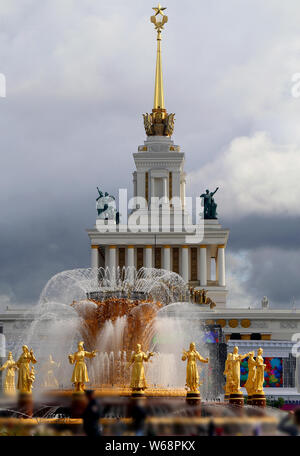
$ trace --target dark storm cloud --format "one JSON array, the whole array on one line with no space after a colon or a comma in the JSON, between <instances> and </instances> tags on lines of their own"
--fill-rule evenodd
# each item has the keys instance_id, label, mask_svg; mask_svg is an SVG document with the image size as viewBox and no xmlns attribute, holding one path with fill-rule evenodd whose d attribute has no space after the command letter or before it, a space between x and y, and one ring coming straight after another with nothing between
<instances>
[{"instance_id":1,"label":"dark storm cloud","mask_svg":"<svg viewBox=\"0 0 300 456\"><path fill-rule=\"evenodd\" d=\"M35 303L43 287L51 276L66 269L89 267L89 245L84 225L75 212L71 215L68 211L59 210L46 214L33 217L22 225L21 223L10 229L9 233L1 237L0 244L1 253L0 294L9 295L13 303Z\"/></svg>"},{"instance_id":2,"label":"dark storm cloud","mask_svg":"<svg viewBox=\"0 0 300 456\"><path fill-rule=\"evenodd\" d=\"M47 116L43 121L44 109L40 106L30 106L30 114L37 120L41 114L38 125L23 113L16 116L17 120L14 124L14 131L5 136L7 153L4 160L8 165L0 185L2 189L0 200L4 216L0 220L1 235L0 240L1 261L0 276L0 295L10 295L12 303L35 302L42 288L51 276L65 269L80 267L88 267L90 263L90 249L86 229L94 225L96 216L95 201L98 186L116 195L120 184L128 188L131 183L132 162L130 146L122 149L123 154L119 156L119 146L112 134L112 122L118 122L118 117L98 115L90 104L88 108L80 103L75 109L72 103L67 105L47 101ZM99 142L98 125L101 125L101 140ZM125 132L126 143L130 144L130 134L127 140ZM135 128L131 125L128 132ZM63 130L69 131L66 136ZM118 162L119 166L111 164ZM5 191L9 186L9 192Z\"/></svg>"},{"instance_id":3,"label":"dark storm cloud","mask_svg":"<svg viewBox=\"0 0 300 456\"><path fill-rule=\"evenodd\" d=\"M290 308L294 307L300 308L299 278L300 262L300 250L289 250L285 251L281 249L261 248L249 252L249 261L255 266L251 268L248 280L246 281L245 286L252 295L259 297L267 295L271 303L272 307Z\"/></svg>"},{"instance_id":4,"label":"dark storm cloud","mask_svg":"<svg viewBox=\"0 0 300 456\"><path fill-rule=\"evenodd\" d=\"M228 284L229 292L228 300L232 306L253 307L259 307L263 296L268 296L271 306L275 308L291 308L295 306L300 309L300 291L299 282L300 260L300 239L299 232L300 218L289 218L250 216L239 219L222 220L223 226L230 228L230 234L228 242L227 253Z\"/></svg>"},{"instance_id":5,"label":"dark storm cloud","mask_svg":"<svg viewBox=\"0 0 300 456\"><path fill-rule=\"evenodd\" d=\"M95 221L96 185L115 195L120 187L128 187L131 192L133 164L132 154L145 139L141 113L152 110L155 52L155 35L149 20L153 5L145 0L114 0L109 2L89 0L11 0L0 4L0 69L7 77L7 99L0 99L0 148L1 152L0 187L0 302L25 303L34 301L51 275L66 269L89 265L89 243L85 228L92 227ZM275 141L300 143L299 118L299 101L290 98L289 89L291 75L299 70L299 2L291 0L288 5L276 0L270 2L233 0L202 2L192 1L183 9L181 1L173 0L168 7L169 18L163 43L163 65L166 104L169 111L176 113L175 143L180 144L186 155L186 170L196 170L218 158L233 138L261 131L269 131ZM265 263L261 252L268 246L268 256L277 262L279 248L284 252L298 246L297 219L288 216L284 219L256 217L252 205L251 217L246 212L239 221L223 212L221 222L231 229L229 248L236 254L242 249L249 251L246 261ZM287 276L291 277L291 289L297 296L296 281L288 266L293 260L297 271L297 257L282 254L282 276L279 268L265 269L266 294L285 300L288 292ZM244 281L244 293L257 297L264 289L262 278L250 274ZM284 291L280 294L277 289L281 280ZM243 275L237 266L237 276Z\"/></svg>"},{"instance_id":6,"label":"dark storm cloud","mask_svg":"<svg viewBox=\"0 0 300 456\"><path fill-rule=\"evenodd\" d=\"M242 249L252 249L265 247L274 248L279 248L292 251L300 249L300 217L289 217L288 219L285 217L264 217L256 215L254 216L243 217L242 219L222 219L222 224L230 229L230 235L228 245L232 251L236 251Z\"/></svg>"}]
</instances>

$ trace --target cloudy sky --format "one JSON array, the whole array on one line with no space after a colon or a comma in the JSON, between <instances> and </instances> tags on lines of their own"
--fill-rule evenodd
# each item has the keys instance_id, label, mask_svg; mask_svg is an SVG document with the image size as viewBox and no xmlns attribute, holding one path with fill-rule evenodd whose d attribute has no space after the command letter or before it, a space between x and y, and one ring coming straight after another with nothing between
<instances>
[{"instance_id":1,"label":"cloudy sky","mask_svg":"<svg viewBox=\"0 0 300 456\"><path fill-rule=\"evenodd\" d=\"M0 99L0 144L1 150L0 185L0 306L35 303L44 285L52 275L65 269L90 266L89 241L85 229L94 226L96 185L115 195L119 187L131 187L132 155L145 138L141 113L152 110L155 54L155 34L149 20L155 2L147 0L2 0L0 4L0 72L6 76L7 96ZM206 188L221 187L216 197L221 223L231 230L227 252L229 302L236 306L256 305L265 294L275 307L300 305L300 181L300 98L293 96L293 75L300 73L300 0L236 0L184 1L170 0L167 4L169 19L163 39L163 65L166 108L176 114L175 142L185 151L189 195L199 195Z\"/></svg>"}]
</instances>

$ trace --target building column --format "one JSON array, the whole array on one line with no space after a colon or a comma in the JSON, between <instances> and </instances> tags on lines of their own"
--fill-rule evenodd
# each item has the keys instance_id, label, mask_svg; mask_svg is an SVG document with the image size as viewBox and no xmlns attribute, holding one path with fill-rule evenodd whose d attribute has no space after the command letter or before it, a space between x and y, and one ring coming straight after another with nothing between
<instances>
[{"instance_id":1,"label":"building column","mask_svg":"<svg viewBox=\"0 0 300 456\"><path fill-rule=\"evenodd\" d=\"M151 197L154 197L155 195L155 190L154 186L155 184L154 185L155 180L154 182L154 177L151 177Z\"/></svg>"},{"instance_id":2,"label":"building column","mask_svg":"<svg viewBox=\"0 0 300 456\"><path fill-rule=\"evenodd\" d=\"M104 249L105 261L105 268L106 270L109 266L109 247L107 244Z\"/></svg>"},{"instance_id":3,"label":"building column","mask_svg":"<svg viewBox=\"0 0 300 456\"><path fill-rule=\"evenodd\" d=\"M99 258L98 245L91 245L91 268L99 268Z\"/></svg>"},{"instance_id":4,"label":"building column","mask_svg":"<svg viewBox=\"0 0 300 456\"><path fill-rule=\"evenodd\" d=\"M184 245L183 247L182 245L182 256L181 258L182 262L181 269L182 273L182 277L185 282L188 282L189 280L189 250L188 246Z\"/></svg>"},{"instance_id":5,"label":"building column","mask_svg":"<svg viewBox=\"0 0 300 456\"><path fill-rule=\"evenodd\" d=\"M200 274L200 285L203 286L207 286L207 258L206 245L200 245L199 248L199 254Z\"/></svg>"},{"instance_id":6,"label":"building column","mask_svg":"<svg viewBox=\"0 0 300 456\"><path fill-rule=\"evenodd\" d=\"M116 276L116 246L114 245L110 245L109 248L109 264L110 276L111 282L115 282Z\"/></svg>"},{"instance_id":7,"label":"building column","mask_svg":"<svg viewBox=\"0 0 300 456\"><path fill-rule=\"evenodd\" d=\"M128 245L127 248L127 266L129 267L133 267L135 266L134 255L134 245Z\"/></svg>"},{"instance_id":8,"label":"building column","mask_svg":"<svg viewBox=\"0 0 300 456\"><path fill-rule=\"evenodd\" d=\"M164 177L163 180L163 188L164 202L167 203L168 194L167 181L168 183L167 178L168 177Z\"/></svg>"},{"instance_id":9,"label":"building column","mask_svg":"<svg viewBox=\"0 0 300 456\"><path fill-rule=\"evenodd\" d=\"M145 175L144 171L137 171L137 195L141 197L145 197Z\"/></svg>"},{"instance_id":10,"label":"building column","mask_svg":"<svg viewBox=\"0 0 300 456\"><path fill-rule=\"evenodd\" d=\"M148 268L152 268L152 245L146 245L145 248L145 267Z\"/></svg>"},{"instance_id":11,"label":"building column","mask_svg":"<svg viewBox=\"0 0 300 456\"><path fill-rule=\"evenodd\" d=\"M135 265L135 252L134 245L128 245L127 248L127 264L126 266L130 268L128 272L128 282L132 284L133 284L134 280L134 273L133 268Z\"/></svg>"},{"instance_id":12,"label":"building column","mask_svg":"<svg viewBox=\"0 0 300 456\"><path fill-rule=\"evenodd\" d=\"M211 249L210 245L207 245L206 251L207 259L207 281L210 280L211 280Z\"/></svg>"},{"instance_id":13,"label":"building column","mask_svg":"<svg viewBox=\"0 0 300 456\"><path fill-rule=\"evenodd\" d=\"M183 209L185 207L185 203L186 189L186 183L185 178L182 182L182 191L181 196Z\"/></svg>"},{"instance_id":14,"label":"building column","mask_svg":"<svg viewBox=\"0 0 300 456\"><path fill-rule=\"evenodd\" d=\"M169 270L170 272L171 268L171 250L169 245L164 245L163 248L163 269Z\"/></svg>"},{"instance_id":15,"label":"building column","mask_svg":"<svg viewBox=\"0 0 300 456\"><path fill-rule=\"evenodd\" d=\"M218 282L219 286L225 286L225 246L223 243L222 245L218 245L218 259L217 263L218 275Z\"/></svg>"}]
</instances>

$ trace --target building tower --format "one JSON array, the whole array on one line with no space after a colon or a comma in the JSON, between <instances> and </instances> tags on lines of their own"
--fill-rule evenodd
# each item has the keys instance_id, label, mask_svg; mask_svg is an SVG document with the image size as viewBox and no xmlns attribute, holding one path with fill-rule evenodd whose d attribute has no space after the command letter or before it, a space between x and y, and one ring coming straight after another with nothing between
<instances>
[{"instance_id":1,"label":"building tower","mask_svg":"<svg viewBox=\"0 0 300 456\"><path fill-rule=\"evenodd\" d=\"M99 191L99 206L96 224L93 229L87 230L91 243L91 267L109 267L112 271L119 267L127 266L163 268L178 273L194 288L207 290L207 294L220 308L226 305L225 252L229 231L222 228L216 218L204 219L199 197L196 206L196 222L193 223L191 211L185 193L186 176L184 170L185 155L173 141L172 136L174 128L175 115L167 113L164 100L161 48L162 31L168 20L163 8L159 5L154 10L155 14L151 18L157 34L157 44L154 101L152 112L143 115L146 135L146 139L133 156L136 169L133 173L133 187L134 201L129 204L130 213L120 209L120 221L116 212L114 198Z\"/></svg>"}]
</instances>

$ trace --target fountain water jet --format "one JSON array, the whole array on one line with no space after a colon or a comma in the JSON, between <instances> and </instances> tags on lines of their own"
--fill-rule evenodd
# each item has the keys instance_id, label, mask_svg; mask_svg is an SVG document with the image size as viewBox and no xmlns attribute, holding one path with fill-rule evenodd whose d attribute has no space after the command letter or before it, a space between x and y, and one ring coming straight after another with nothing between
<instances>
[{"instance_id":1,"label":"fountain water jet","mask_svg":"<svg viewBox=\"0 0 300 456\"><path fill-rule=\"evenodd\" d=\"M104 389L119 388L120 391L127 391L130 380L129 362L137 343L142 343L143 349L157 352L145 367L146 377L150 388L172 394L176 391L182 395L185 395L185 365L181 360L182 350L188 348L190 342L195 341L199 351L205 358L208 354L208 349L205 339L205 330L201 322L205 314L198 305L187 302L190 295L188 286L178 274L160 269L152 269L143 268L137 271L133 268L118 268L112 272L108 269L80 269L65 271L52 277L42 291L30 329L22 337L22 342L33 348L38 360L35 390L42 390L42 375L39 375L38 366L43 364L51 354L60 367L55 371L60 390L71 389L72 366L67 362L67 354L74 351L79 340L83 340L87 351L98 350L98 357L86 361L88 369L91 387ZM203 382L201 389L203 397L208 397L211 386L209 367L205 366L201 371Z\"/></svg>"},{"instance_id":2,"label":"fountain water jet","mask_svg":"<svg viewBox=\"0 0 300 456\"><path fill-rule=\"evenodd\" d=\"M144 350L149 348L156 330L156 316L159 310L179 299L187 299L189 292L187 285L178 274L161 269L143 268L138 271L134 268L118 268L112 271L108 268L66 270L52 277L44 287L34 314L34 320L30 328L22 338L22 341L33 347L41 364L51 353L60 366L56 375L61 389L70 388L71 369L66 360L66 355L74 350L79 340L83 340L87 350L98 349L98 355L95 359L87 361L91 384L97 387L119 385L124 387L129 381L128 362L137 343L142 341ZM166 378L165 374L159 372L157 380L149 367L150 383L163 385ZM166 360L165 354L161 353L157 358ZM152 365L158 365L155 360ZM38 380L35 386L39 387Z\"/></svg>"}]
</instances>

